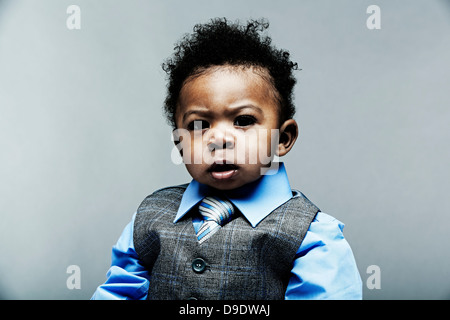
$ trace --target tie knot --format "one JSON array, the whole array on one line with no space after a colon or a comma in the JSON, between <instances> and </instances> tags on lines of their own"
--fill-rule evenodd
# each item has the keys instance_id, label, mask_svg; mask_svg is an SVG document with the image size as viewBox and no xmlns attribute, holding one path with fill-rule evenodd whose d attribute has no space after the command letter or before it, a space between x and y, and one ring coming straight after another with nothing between
<instances>
[{"instance_id":1,"label":"tie knot","mask_svg":"<svg viewBox=\"0 0 450 320\"><path fill-rule=\"evenodd\" d=\"M213 196L208 196L210 197L205 197L202 201L199 206L199 213L203 216L205 220L210 220L214 221L221 226L222 226L231 220L234 210L232 203L230 201Z\"/></svg>"}]
</instances>

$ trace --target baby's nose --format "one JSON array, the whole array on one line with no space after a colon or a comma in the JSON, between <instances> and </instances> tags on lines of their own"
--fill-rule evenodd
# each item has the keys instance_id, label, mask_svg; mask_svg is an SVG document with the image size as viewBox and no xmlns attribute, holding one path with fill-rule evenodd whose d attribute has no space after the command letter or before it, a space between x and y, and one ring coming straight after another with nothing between
<instances>
[{"instance_id":1,"label":"baby's nose","mask_svg":"<svg viewBox=\"0 0 450 320\"><path fill-rule=\"evenodd\" d=\"M233 147L233 143L228 141L224 141L223 143L211 142L213 143L208 144L209 151L211 151L211 152L215 150L226 149L232 149Z\"/></svg>"},{"instance_id":2,"label":"baby's nose","mask_svg":"<svg viewBox=\"0 0 450 320\"><path fill-rule=\"evenodd\" d=\"M230 149L234 148L234 135L228 130L211 130L211 135L208 142L208 149L211 151L222 149Z\"/></svg>"}]
</instances>

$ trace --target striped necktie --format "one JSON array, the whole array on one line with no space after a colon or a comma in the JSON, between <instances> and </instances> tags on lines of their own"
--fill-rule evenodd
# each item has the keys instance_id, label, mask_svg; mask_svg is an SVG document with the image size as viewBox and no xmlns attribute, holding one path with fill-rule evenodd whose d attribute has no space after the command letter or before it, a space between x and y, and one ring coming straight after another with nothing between
<instances>
[{"instance_id":1,"label":"striped necktie","mask_svg":"<svg viewBox=\"0 0 450 320\"><path fill-rule=\"evenodd\" d=\"M199 211L203 218L203 223L197 232L197 237L200 244L212 236L212 234L216 232L224 225L231 220L234 210L232 203L227 200L221 199L217 197L205 197L202 201L199 206Z\"/></svg>"}]
</instances>

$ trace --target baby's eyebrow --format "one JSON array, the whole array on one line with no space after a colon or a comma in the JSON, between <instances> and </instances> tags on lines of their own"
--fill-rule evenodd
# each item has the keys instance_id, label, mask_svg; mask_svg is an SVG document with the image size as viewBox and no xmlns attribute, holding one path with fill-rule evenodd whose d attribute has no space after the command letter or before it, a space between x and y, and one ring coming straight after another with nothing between
<instances>
[{"instance_id":1,"label":"baby's eyebrow","mask_svg":"<svg viewBox=\"0 0 450 320\"><path fill-rule=\"evenodd\" d=\"M240 105L233 107L234 106L230 106L230 110L231 108L233 112L237 112L243 109L247 109L248 108L252 109L257 112L261 114L263 113L263 111L260 107L253 104L243 104L245 105Z\"/></svg>"},{"instance_id":2,"label":"baby's eyebrow","mask_svg":"<svg viewBox=\"0 0 450 320\"><path fill-rule=\"evenodd\" d=\"M186 118L192 114L196 114L205 115L211 110L204 108L206 109L201 108L203 109L198 109L190 110L184 113L183 117L183 121L185 121Z\"/></svg>"}]
</instances>

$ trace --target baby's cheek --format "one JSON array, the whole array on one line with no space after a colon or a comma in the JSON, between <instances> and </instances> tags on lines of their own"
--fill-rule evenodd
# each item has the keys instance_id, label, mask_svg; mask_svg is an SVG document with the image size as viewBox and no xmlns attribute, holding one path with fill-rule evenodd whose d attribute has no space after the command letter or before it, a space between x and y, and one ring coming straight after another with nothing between
<instances>
[{"instance_id":1,"label":"baby's cheek","mask_svg":"<svg viewBox=\"0 0 450 320\"><path fill-rule=\"evenodd\" d=\"M201 145L197 144L193 139L185 139L185 140L181 142L181 147L183 160L184 164L188 165L189 164L201 164L202 162L202 152Z\"/></svg>"},{"instance_id":2,"label":"baby's cheek","mask_svg":"<svg viewBox=\"0 0 450 320\"><path fill-rule=\"evenodd\" d=\"M265 165L269 163L273 157L274 153L274 149L270 142L275 141L271 133L271 132L265 129L260 129L262 130L253 131L249 134L241 138L241 143L237 144L238 154L241 157L245 155L245 164L261 164Z\"/></svg>"}]
</instances>

